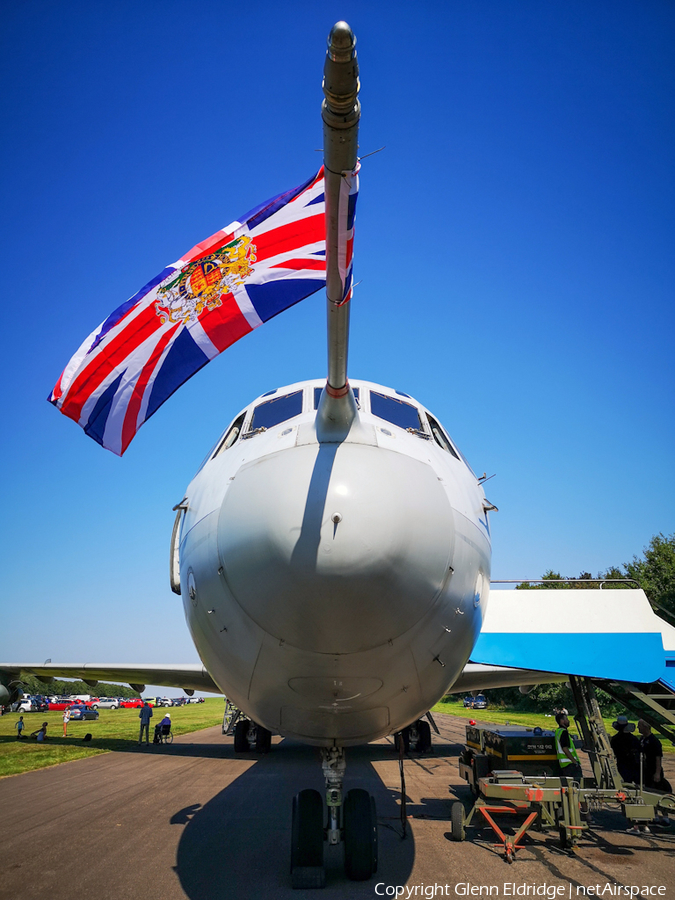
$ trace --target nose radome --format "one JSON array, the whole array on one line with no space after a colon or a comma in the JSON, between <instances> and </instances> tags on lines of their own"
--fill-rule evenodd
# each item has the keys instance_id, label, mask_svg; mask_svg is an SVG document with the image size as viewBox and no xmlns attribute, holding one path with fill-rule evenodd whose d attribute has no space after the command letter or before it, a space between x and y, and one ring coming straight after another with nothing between
<instances>
[{"instance_id":1,"label":"nose radome","mask_svg":"<svg viewBox=\"0 0 675 900\"><path fill-rule=\"evenodd\" d=\"M276 453L241 468L229 489L219 514L218 541L220 560L229 587L236 600L258 625L275 637L301 649L327 653L350 653L375 647L404 633L426 613L446 580L454 539L452 508L432 468L405 455L362 444L304 445Z\"/></svg>"}]
</instances>

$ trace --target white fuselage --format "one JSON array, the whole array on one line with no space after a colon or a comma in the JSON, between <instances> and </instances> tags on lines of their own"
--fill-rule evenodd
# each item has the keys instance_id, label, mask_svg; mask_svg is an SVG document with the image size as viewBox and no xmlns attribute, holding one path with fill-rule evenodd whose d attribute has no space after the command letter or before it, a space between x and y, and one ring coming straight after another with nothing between
<instances>
[{"instance_id":1,"label":"white fuselage","mask_svg":"<svg viewBox=\"0 0 675 900\"><path fill-rule=\"evenodd\" d=\"M489 591L490 539L485 497L476 477L430 413L406 395L368 382L351 382L359 401L358 415L345 439L318 443L315 404L324 382L318 380L292 385L263 396L240 413L188 487L178 538L181 589L187 621L202 661L220 689L256 722L272 731L322 746L364 743L397 731L425 713L446 691L464 667L479 632Z\"/></svg>"}]
</instances>

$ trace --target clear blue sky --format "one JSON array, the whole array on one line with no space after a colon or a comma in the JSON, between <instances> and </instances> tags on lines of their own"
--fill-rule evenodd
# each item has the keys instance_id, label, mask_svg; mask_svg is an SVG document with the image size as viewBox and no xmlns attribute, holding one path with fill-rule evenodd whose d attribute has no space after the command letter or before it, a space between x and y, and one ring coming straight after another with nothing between
<instances>
[{"instance_id":1,"label":"clear blue sky","mask_svg":"<svg viewBox=\"0 0 675 900\"><path fill-rule=\"evenodd\" d=\"M272 195L301 182L319 167L321 83L326 34L337 19L347 19L357 34L362 86L361 154L387 146L363 164L357 224L350 374L406 390L436 412L478 472L497 473L485 489L500 511L493 515L493 578L535 577L551 566L567 575L603 569L638 555L653 533L674 531L673 449L675 230L675 7L672 3L583 0L446 0L442 2L227 4L220 2L17 0L4 4L1 43L4 315L0 335L5 393L1 447L4 510L0 660L196 662L179 599L168 590L168 554L173 512L199 462L237 410L267 389L325 373L324 298L319 293L245 338L195 376L143 427L122 460L103 450L45 401L57 377L85 336L118 305L191 246Z\"/></svg>"}]
</instances>

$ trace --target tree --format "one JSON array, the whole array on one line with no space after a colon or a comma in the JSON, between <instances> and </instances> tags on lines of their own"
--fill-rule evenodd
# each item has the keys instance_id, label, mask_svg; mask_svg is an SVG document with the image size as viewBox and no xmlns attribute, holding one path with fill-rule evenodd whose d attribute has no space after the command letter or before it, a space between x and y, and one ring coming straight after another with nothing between
<instances>
[{"instance_id":1,"label":"tree","mask_svg":"<svg viewBox=\"0 0 675 900\"><path fill-rule=\"evenodd\" d=\"M634 556L632 562L622 565L626 575L635 580L644 591L652 604L659 609L666 612L671 617L675 617L675 532L667 537L660 533L651 538L648 546L644 548L644 555L641 559Z\"/></svg>"},{"instance_id":2,"label":"tree","mask_svg":"<svg viewBox=\"0 0 675 900\"><path fill-rule=\"evenodd\" d=\"M117 684L100 683L94 688L89 687L82 681L75 681L55 680L50 683L41 682L36 676L24 675L22 681L24 693L34 695L54 695L89 694L100 697L122 697L126 698L139 697L138 693L129 687Z\"/></svg>"},{"instance_id":3,"label":"tree","mask_svg":"<svg viewBox=\"0 0 675 900\"><path fill-rule=\"evenodd\" d=\"M517 585L515 590L522 589L586 589L599 588L601 583L600 579L613 576L599 574L595 580L590 572L582 571L578 576L567 577L550 569L543 574L541 583L524 582ZM623 578L623 574L619 573L618 577Z\"/></svg>"}]
</instances>

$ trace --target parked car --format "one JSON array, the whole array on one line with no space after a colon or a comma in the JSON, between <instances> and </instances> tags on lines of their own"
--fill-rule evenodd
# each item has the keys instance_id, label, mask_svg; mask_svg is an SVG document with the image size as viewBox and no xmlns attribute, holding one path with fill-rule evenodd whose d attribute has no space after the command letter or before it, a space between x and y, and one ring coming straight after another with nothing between
<instances>
[{"instance_id":1,"label":"parked car","mask_svg":"<svg viewBox=\"0 0 675 900\"><path fill-rule=\"evenodd\" d=\"M62 711L72 706L74 702L68 698L51 698L49 702L48 707L50 711Z\"/></svg>"},{"instance_id":2,"label":"parked car","mask_svg":"<svg viewBox=\"0 0 675 900\"><path fill-rule=\"evenodd\" d=\"M116 698L103 697L101 698L95 698L91 703L91 708L95 710L98 709L120 709L120 701Z\"/></svg>"},{"instance_id":3,"label":"parked car","mask_svg":"<svg viewBox=\"0 0 675 900\"><path fill-rule=\"evenodd\" d=\"M172 707L172 702L169 698L165 697L157 697L155 704L158 707Z\"/></svg>"},{"instance_id":4,"label":"parked car","mask_svg":"<svg viewBox=\"0 0 675 900\"><path fill-rule=\"evenodd\" d=\"M189 704L202 703L204 702L204 698L202 697L189 697L186 702Z\"/></svg>"},{"instance_id":5,"label":"parked car","mask_svg":"<svg viewBox=\"0 0 675 900\"><path fill-rule=\"evenodd\" d=\"M488 704L487 700L484 695L480 694L474 697L472 696L466 696L463 701L464 708L479 709L483 709L487 708Z\"/></svg>"},{"instance_id":6,"label":"parked car","mask_svg":"<svg viewBox=\"0 0 675 900\"><path fill-rule=\"evenodd\" d=\"M98 710L88 707L83 703L81 704L74 704L70 707L71 721L96 720L99 718L99 714Z\"/></svg>"},{"instance_id":7,"label":"parked car","mask_svg":"<svg viewBox=\"0 0 675 900\"><path fill-rule=\"evenodd\" d=\"M135 698L120 700L120 708L138 708L143 706L143 699Z\"/></svg>"}]
</instances>

